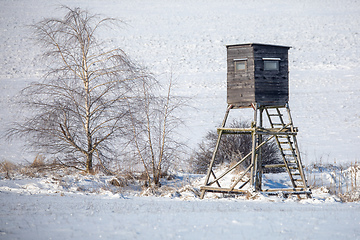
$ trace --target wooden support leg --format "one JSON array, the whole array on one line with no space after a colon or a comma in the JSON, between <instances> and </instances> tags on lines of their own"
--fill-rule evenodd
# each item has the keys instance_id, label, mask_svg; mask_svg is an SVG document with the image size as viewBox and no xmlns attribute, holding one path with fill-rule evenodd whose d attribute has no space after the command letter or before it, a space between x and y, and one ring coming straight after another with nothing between
<instances>
[{"instance_id":1,"label":"wooden support leg","mask_svg":"<svg viewBox=\"0 0 360 240\"><path fill-rule=\"evenodd\" d=\"M258 149L257 158L257 170L255 178L255 190L257 191L261 191L262 185L262 159L261 148ZM264 109L260 107L259 112L259 127L262 128L263 126L263 113ZM262 135L258 135L258 141L257 145L259 146L262 145Z\"/></svg>"},{"instance_id":2,"label":"wooden support leg","mask_svg":"<svg viewBox=\"0 0 360 240\"><path fill-rule=\"evenodd\" d=\"M257 137L255 131L254 131L251 133L252 137L252 149L251 162L252 168L251 167L250 185L253 186L255 189L255 177L257 169L256 157ZM257 124L257 104L254 108L254 120L252 123L251 129L252 128L256 128Z\"/></svg>"},{"instance_id":3,"label":"wooden support leg","mask_svg":"<svg viewBox=\"0 0 360 240\"><path fill-rule=\"evenodd\" d=\"M216 155L220 144L222 135L222 131L220 131L218 137L217 141L212 157L209 167L206 177L204 186L208 185L209 180L210 178L211 173L216 180L216 177L212 170L215 160ZM226 111L224 119L221 127L224 128L229 114L229 111L234 107L231 105L229 105ZM205 194L206 190L202 190L201 193L200 198L203 199ZM217 183L220 188L220 185L217 181Z\"/></svg>"}]
</instances>

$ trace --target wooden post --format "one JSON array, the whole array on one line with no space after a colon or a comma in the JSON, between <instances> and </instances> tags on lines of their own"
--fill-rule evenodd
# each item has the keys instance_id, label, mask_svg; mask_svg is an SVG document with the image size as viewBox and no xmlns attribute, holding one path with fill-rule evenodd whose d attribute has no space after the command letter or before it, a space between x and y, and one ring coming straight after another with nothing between
<instances>
[{"instance_id":1,"label":"wooden post","mask_svg":"<svg viewBox=\"0 0 360 240\"><path fill-rule=\"evenodd\" d=\"M251 163L252 167L251 170L250 185L254 187L255 189L255 177L257 169L256 157L257 137L256 131L252 131L252 146ZM256 129L257 123L257 108L258 110L257 103L254 107L254 120L251 127Z\"/></svg>"},{"instance_id":2,"label":"wooden post","mask_svg":"<svg viewBox=\"0 0 360 240\"><path fill-rule=\"evenodd\" d=\"M207 186L210 178L211 173L216 180L216 177L212 170L215 160L216 155L221 141L222 134L222 130L220 130L219 134L218 132L218 137L217 141L212 157L208 170L205 181L204 185ZM226 111L225 116L223 120L221 128L224 128L229 114L230 109L234 108L233 107L232 105L229 105ZM202 190L201 193L200 197L202 200L205 194L205 190ZM220 188L220 185L217 180L217 183Z\"/></svg>"},{"instance_id":3,"label":"wooden post","mask_svg":"<svg viewBox=\"0 0 360 240\"><path fill-rule=\"evenodd\" d=\"M262 179L262 159L261 148L258 149L257 162L257 170L255 186L255 190L257 191L261 191ZM263 113L264 109L260 107L259 112L259 127L262 128L263 126ZM258 146L262 144L262 134L259 134L258 139Z\"/></svg>"}]
</instances>

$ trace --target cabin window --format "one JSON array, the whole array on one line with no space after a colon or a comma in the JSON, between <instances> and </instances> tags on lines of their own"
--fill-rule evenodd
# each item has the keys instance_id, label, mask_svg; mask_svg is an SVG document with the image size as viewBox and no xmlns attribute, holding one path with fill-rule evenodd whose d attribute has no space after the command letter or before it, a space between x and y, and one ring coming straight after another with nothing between
<instances>
[{"instance_id":1,"label":"cabin window","mask_svg":"<svg viewBox=\"0 0 360 240\"><path fill-rule=\"evenodd\" d=\"M279 64L280 58L263 58L264 64L264 70L267 71L279 71Z\"/></svg>"},{"instance_id":2,"label":"cabin window","mask_svg":"<svg viewBox=\"0 0 360 240\"><path fill-rule=\"evenodd\" d=\"M235 72L245 71L246 69L246 67L247 59L234 59Z\"/></svg>"}]
</instances>

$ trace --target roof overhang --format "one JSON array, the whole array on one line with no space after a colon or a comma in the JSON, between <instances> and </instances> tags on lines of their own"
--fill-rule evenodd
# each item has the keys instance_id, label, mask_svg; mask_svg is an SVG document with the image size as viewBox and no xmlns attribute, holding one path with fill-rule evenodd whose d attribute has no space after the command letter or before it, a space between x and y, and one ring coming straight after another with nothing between
<instances>
[{"instance_id":1,"label":"roof overhang","mask_svg":"<svg viewBox=\"0 0 360 240\"><path fill-rule=\"evenodd\" d=\"M232 47L247 46L264 46L279 47L286 48L288 49L292 47L290 46L276 45L270 44L254 43L245 43L243 44L236 44L226 45L227 48Z\"/></svg>"}]
</instances>

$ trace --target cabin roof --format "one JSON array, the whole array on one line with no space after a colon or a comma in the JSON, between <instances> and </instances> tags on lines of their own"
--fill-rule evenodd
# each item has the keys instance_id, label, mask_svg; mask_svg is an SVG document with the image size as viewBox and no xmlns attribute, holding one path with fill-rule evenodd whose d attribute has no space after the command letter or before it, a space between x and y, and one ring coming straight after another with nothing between
<instances>
[{"instance_id":1,"label":"cabin roof","mask_svg":"<svg viewBox=\"0 0 360 240\"><path fill-rule=\"evenodd\" d=\"M231 47L244 46L250 46L250 47L255 45L262 46L269 46L278 47L287 48L287 49L291 48L291 46L275 45L269 44L253 43L245 43L243 44L238 44L226 45L227 48Z\"/></svg>"}]
</instances>

